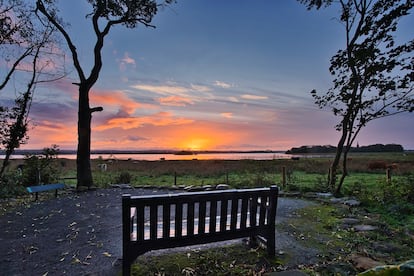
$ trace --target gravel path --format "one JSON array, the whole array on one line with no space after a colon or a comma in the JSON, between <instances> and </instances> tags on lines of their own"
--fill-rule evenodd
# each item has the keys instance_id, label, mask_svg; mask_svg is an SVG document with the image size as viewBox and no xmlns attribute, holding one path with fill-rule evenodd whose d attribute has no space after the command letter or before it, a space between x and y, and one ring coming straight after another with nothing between
<instances>
[{"instance_id":1,"label":"gravel path","mask_svg":"<svg viewBox=\"0 0 414 276\"><path fill-rule=\"evenodd\" d=\"M79 194L71 194L41 202L33 202L30 207L21 208L0 217L0 270L2 275L114 275L121 270L120 259L122 255L121 216L121 195L126 192L135 195L166 193L166 191L155 191L143 189L126 190L118 189L103 189ZM307 263L318 254L314 250L300 246L290 234L281 232L276 234L277 252L289 252L292 256L290 265ZM277 218L277 223L282 223L291 217L296 215L294 211L316 203L298 199L286 198L280 198L278 203Z\"/></svg>"}]
</instances>

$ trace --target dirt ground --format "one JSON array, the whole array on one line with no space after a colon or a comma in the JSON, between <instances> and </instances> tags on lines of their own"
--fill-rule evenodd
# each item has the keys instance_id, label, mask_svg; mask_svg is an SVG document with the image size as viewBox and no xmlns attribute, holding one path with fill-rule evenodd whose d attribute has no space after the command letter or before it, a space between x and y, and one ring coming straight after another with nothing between
<instances>
[{"instance_id":1,"label":"dirt ground","mask_svg":"<svg viewBox=\"0 0 414 276\"><path fill-rule=\"evenodd\" d=\"M32 203L28 206L18 208L0 217L0 270L2 275L115 275L121 271L122 246L121 215L121 197L124 192L134 195L165 193L169 192L164 190L156 191L145 189L99 189L99 190L80 193L66 193L56 198L51 197L46 200ZM319 252L311 248L305 248L299 244L287 233L277 233L276 242L276 252L289 252L292 257L288 265L294 268L301 264L307 264L316 261ZM277 218L277 223L282 223L295 215L295 211L315 203L299 199L285 198L280 198L278 203Z\"/></svg>"}]
</instances>

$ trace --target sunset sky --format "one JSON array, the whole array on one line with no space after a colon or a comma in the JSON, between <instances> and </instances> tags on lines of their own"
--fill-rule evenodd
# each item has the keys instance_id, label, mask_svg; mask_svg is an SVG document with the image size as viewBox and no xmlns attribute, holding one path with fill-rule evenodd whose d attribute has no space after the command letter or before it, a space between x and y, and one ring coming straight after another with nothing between
<instances>
[{"instance_id":1,"label":"sunset sky","mask_svg":"<svg viewBox=\"0 0 414 276\"><path fill-rule=\"evenodd\" d=\"M284 150L303 145L336 145L339 136L334 127L338 119L328 110L321 110L314 104L309 92L313 89L324 93L333 83L328 70L330 57L345 44L343 27L335 18L338 14L335 8L317 11L309 11L295 0L272 1L258 0L178 0L177 4L159 11L153 22L157 29L141 27L129 30L122 26L114 27L106 39L103 54L104 65L98 82L93 88L90 96L91 106L102 106L105 111L93 113L92 149L163 149L194 150L205 149L228 150ZM77 87L71 83L79 81L72 66L70 55L65 60L69 77L54 83L40 85L36 91L31 110L31 121L33 125L29 132L30 140L23 148L41 148L56 144L62 149L76 149L77 139ZM414 149L414 114L403 114L369 123L357 140L360 145L379 143L399 143L406 149ZM68 29L78 50L83 67L90 68L94 40L90 20L84 16L92 11L86 1L62 1L61 17L72 25ZM413 15L401 22L401 34L412 38ZM5 99L6 92L0 96Z\"/></svg>"}]
</instances>

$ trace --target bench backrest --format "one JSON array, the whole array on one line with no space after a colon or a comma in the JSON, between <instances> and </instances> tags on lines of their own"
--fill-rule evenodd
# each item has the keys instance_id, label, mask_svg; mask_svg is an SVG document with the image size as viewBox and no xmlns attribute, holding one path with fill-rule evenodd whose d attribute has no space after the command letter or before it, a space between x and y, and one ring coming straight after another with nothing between
<instances>
[{"instance_id":1,"label":"bench backrest","mask_svg":"<svg viewBox=\"0 0 414 276\"><path fill-rule=\"evenodd\" d=\"M270 188L265 188L185 193L161 195L139 196L123 195L122 199L123 213L123 261L130 264L138 256L148 251L152 250L185 246L259 235L267 240L268 253L274 256L275 223L278 189L275 185Z\"/></svg>"}]
</instances>

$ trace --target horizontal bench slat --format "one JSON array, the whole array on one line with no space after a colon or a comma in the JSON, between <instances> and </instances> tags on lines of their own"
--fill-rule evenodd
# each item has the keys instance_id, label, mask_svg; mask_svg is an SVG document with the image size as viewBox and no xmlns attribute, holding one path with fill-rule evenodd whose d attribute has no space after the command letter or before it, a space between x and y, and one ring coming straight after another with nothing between
<instances>
[{"instance_id":1,"label":"horizontal bench slat","mask_svg":"<svg viewBox=\"0 0 414 276\"><path fill-rule=\"evenodd\" d=\"M43 185L33 186L26 187L27 191L30 193L34 193L39 192L52 190L61 189L65 187L65 184L61 183L58 183L54 184L47 184Z\"/></svg>"}]
</instances>

